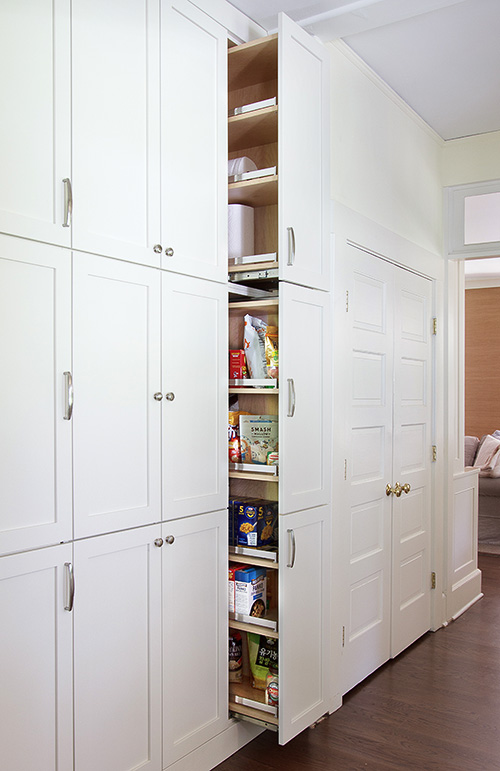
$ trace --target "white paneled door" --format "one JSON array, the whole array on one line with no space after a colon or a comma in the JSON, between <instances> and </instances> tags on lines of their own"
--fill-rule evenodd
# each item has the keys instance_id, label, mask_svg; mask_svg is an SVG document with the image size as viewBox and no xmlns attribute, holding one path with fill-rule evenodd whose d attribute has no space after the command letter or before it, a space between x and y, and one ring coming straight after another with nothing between
<instances>
[{"instance_id":1,"label":"white paneled door","mask_svg":"<svg viewBox=\"0 0 500 771\"><path fill-rule=\"evenodd\" d=\"M391 657L396 655L430 628L430 529L432 438L431 308L432 286L430 281L349 246L349 271L343 332L345 351L345 369L338 379L342 378L346 405L346 454L342 498L344 541L348 546L345 568L347 600L343 636L343 693L347 691Z\"/></svg>"}]
</instances>

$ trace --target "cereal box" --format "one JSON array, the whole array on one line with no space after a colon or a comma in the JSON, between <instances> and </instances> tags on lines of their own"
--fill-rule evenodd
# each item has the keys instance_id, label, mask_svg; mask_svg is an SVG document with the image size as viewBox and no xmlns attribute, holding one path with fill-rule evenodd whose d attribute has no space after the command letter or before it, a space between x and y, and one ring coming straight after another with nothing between
<instances>
[{"instance_id":1,"label":"cereal box","mask_svg":"<svg viewBox=\"0 0 500 771\"><path fill-rule=\"evenodd\" d=\"M228 573L228 603L229 611L234 613L235 609L235 575L236 571L249 567L244 564L234 564L229 566Z\"/></svg>"},{"instance_id":2,"label":"cereal box","mask_svg":"<svg viewBox=\"0 0 500 771\"><path fill-rule=\"evenodd\" d=\"M258 546L257 517L257 507L256 502L241 500L234 503L234 514L236 522L237 534L237 546Z\"/></svg>"},{"instance_id":3,"label":"cereal box","mask_svg":"<svg viewBox=\"0 0 500 771\"><path fill-rule=\"evenodd\" d=\"M278 450L278 417L275 415L240 415L239 419L241 458L243 463L250 463L266 465L269 453L276 453Z\"/></svg>"},{"instance_id":4,"label":"cereal box","mask_svg":"<svg viewBox=\"0 0 500 771\"><path fill-rule=\"evenodd\" d=\"M264 616L266 612L266 599L267 573L266 569L256 567L248 566L235 571L235 613L249 616L260 617Z\"/></svg>"}]
</instances>

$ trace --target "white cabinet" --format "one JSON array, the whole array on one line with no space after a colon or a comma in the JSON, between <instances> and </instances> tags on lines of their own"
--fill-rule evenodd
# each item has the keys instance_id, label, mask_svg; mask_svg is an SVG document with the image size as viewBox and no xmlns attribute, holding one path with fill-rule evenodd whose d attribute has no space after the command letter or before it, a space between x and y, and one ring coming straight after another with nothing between
<instances>
[{"instance_id":1,"label":"white cabinet","mask_svg":"<svg viewBox=\"0 0 500 771\"><path fill-rule=\"evenodd\" d=\"M161 769L161 551L154 542L160 535L160 526L151 526L75 542L74 662L75 744L75 771L93 771L100 768L112 771L128 771L131 767L156 771Z\"/></svg>"},{"instance_id":2,"label":"white cabinet","mask_svg":"<svg viewBox=\"0 0 500 771\"><path fill-rule=\"evenodd\" d=\"M167 767L218 734L226 727L228 718L227 694L227 510L177 520L161 525L164 543L162 549L163 687L163 768Z\"/></svg>"},{"instance_id":3,"label":"white cabinet","mask_svg":"<svg viewBox=\"0 0 500 771\"><path fill-rule=\"evenodd\" d=\"M331 495L331 367L330 344L330 297L328 293L280 282L280 453L281 457L279 490L280 512L284 514L328 503Z\"/></svg>"},{"instance_id":4,"label":"white cabinet","mask_svg":"<svg viewBox=\"0 0 500 771\"><path fill-rule=\"evenodd\" d=\"M72 614L63 608L68 602L65 563L71 564L71 545L64 545L0 558L0 676L2 695L0 701L0 739L2 767L11 771L25 771L36 768L51 771L71 769L73 761L72 668L71 648L72 644Z\"/></svg>"},{"instance_id":5,"label":"white cabinet","mask_svg":"<svg viewBox=\"0 0 500 771\"><path fill-rule=\"evenodd\" d=\"M111 2L103 12L97 0L75 0L72 18L73 61L73 248L221 281L225 281L227 240L226 192L226 32L222 27L187 0L142 0L138 3Z\"/></svg>"},{"instance_id":6,"label":"white cabinet","mask_svg":"<svg viewBox=\"0 0 500 771\"><path fill-rule=\"evenodd\" d=\"M74 424L74 454L75 536L80 537L151 523L160 519L160 447L161 405L153 396L161 391L160 368L160 285L158 272L146 267L94 256L74 253L74 385L75 389Z\"/></svg>"},{"instance_id":7,"label":"white cabinet","mask_svg":"<svg viewBox=\"0 0 500 771\"><path fill-rule=\"evenodd\" d=\"M280 14L278 38L279 192L279 248L280 278L294 283L329 290L330 283L329 235L330 231L329 186L330 153L329 116L330 105L329 84L330 60L326 49L284 14Z\"/></svg>"},{"instance_id":8,"label":"white cabinet","mask_svg":"<svg viewBox=\"0 0 500 771\"><path fill-rule=\"evenodd\" d=\"M123 2L109 1L104 6L97 0L75 0L72 4L72 136L74 206L73 213L73 246L77 249L146 264L160 264L160 257L152 249L159 240L160 193L159 152L160 121L159 114L160 53L158 42L159 0L144 0Z\"/></svg>"},{"instance_id":9,"label":"white cabinet","mask_svg":"<svg viewBox=\"0 0 500 771\"><path fill-rule=\"evenodd\" d=\"M188 0L161 0L161 176L162 196L161 221L162 267L170 270L220 281L226 281L227 270L227 32L222 27Z\"/></svg>"},{"instance_id":10,"label":"white cabinet","mask_svg":"<svg viewBox=\"0 0 500 771\"><path fill-rule=\"evenodd\" d=\"M65 219L64 203L65 185L63 181L71 176L70 137L70 5L63 0L39 0L35 3L31 0L3 0L2 5L2 22L0 26L0 99L2 118L0 128L0 167L2 171L2 183L0 187L0 231L61 245L70 245L70 229L63 227Z\"/></svg>"},{"instance_id":11,"label":"white cabinet","mask_svg":"<svg viewBox=\"0 0 500 771\"><path fill-rule=\"evenodd\" d=\"M227 505L227 390L225 385L227 376L227 289L222 285L180 275L162 273L162 386L164 397L162 404L163 455L163 520L220 509Z\"/></svg>"},{"instance_id":12,"label":"white cabinet","mask_svg":"<svg viewBox=\"0 0 500 771\"><path fill-rule=\"evenodd\" d=\"M329 646L330 634L330 608L329 589L331 581L330 564L330 506L324 506L280 518L279 622L280 711L279 716L279 742L284 744L331 709L331 679Z\"/></svg>"},{"instance_id":13,"label":"white cabinet","mask_svg":"<svg viewBox=\"0 0 500 771\"><path fill-rule=\"evenodd\" d=\"M0 553L19 551L57 543L72 538L71 432L65 388L69 385L63 373L71 371L71 264L69 254L62 249L8 236L0 236L0 356L3 374L0 380L0 411L2 428L0 446Z\"/></svg>"},{"instance_id":14,"label":"white cabinet","mask_svg":"<svg viewBox=\"0 0 500 771\"><path fill-rule=\"evenodd\" d=\"M325 290L330 290L329 217L329 61L326 49L281 13L278 34L228 49L229 116L228 141L230 158L249 157L259 170L276 171L251 179L236 179L229 184L229 203L249 205L254 208L254 255L265 255L268 259L256 266L275 272L283 281ZM229 265L230 274L249 270L247 265ZM232 114L244 106L245 112Z\"/></svg>"}]
</instances>

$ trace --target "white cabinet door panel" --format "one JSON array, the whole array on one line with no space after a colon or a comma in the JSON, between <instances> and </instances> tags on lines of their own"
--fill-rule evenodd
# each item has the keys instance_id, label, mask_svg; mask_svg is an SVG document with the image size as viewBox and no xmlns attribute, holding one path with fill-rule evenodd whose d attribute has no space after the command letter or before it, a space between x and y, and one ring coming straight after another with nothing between
<instances>
[{"instance_id":1,"label":"white cabinet door panel","mask_svg":"<svg viewBox=\"0 0 500 771\"><path fill-rule=\"evenodd\" d=\"M74 460L75 537L81 537L151 523L160 519L160 444L161 404L153 398L160 389L160 314L159 277L154 269L99 257L74 253L74 356L75 360Z\"/></svg>"},{"instance_id":2,"label":"white cabinet door panel","mask_svg":"<svg viewBox=\"0 0 500 771\"><path fill-rule=\"evenodd\" d=\"M52 771L72 768L73 761L72 696L72 614L66 610L64 563L72 560L70 544L6 557L0 558L0 678L1 686L0 713L0 740L2 768L9 771L26 771L31 768Z\"/></svg>"},{"instance_id":3,"label":"white cabinet door panel","mask_svg":"<svg viewBox=\"0 0 500 771\"><path fill-rule=\"evenodd\" d=\"M329 339L329 294L293 285L280 283L280 416L280 513L284 514L324 504L330 499L331 396L329 387L331 366Z\"/></svg>"},{"instance_id":4,"label":"white cabinet door panel","mask_svg":"<svg viewBox=\"0 0 500 771\"><path fill-rule=\"evenodd\" d=\"M64 371L71 371L71 257L65 250L39 243L3 236L0 240L0 356L3 374L0 383L0 412L2 429L0 441L0 553L23 550L71 539L72 531L71 446L71 422L65 419Z\"/></svg>"},{"instance_id":5,"label":"white cabinet door panel","mask_svg":"<svg viewBox=\"0 0 500 771\"><path fill-rule=\"evenodd\" d=\"M227 34L225 30L187 0L163 0L161 7L162 25L161 33L162 71L161 121L162 129L162 193L161 234L163 249L162 266L170 270L225 282L227 274Z\"/></svg>"},{"instance_id":6,"label":"white cabinet door panel","mask_svg":"<svg viewBox=\"0 0 500 771\"><path fill-rule=\"evenodd\" d=\"M329 236L329 112L330 108L329 85L329 58L326 49L282 13L279 18L278 56L279 60L279 223L280 277L285 280L306 286L325 289L330 289Z\"/></svg>"},{"instance_id":7,"label":"white cabinet door panel","mask_svg":"<svg viewBox=\"0 0 500 771\"><path fill-rule=\"evenodd\" d=\"M279 742L284 744L314 722L329 710L331 685L330 642L330 507L325 506L280 518L279 633L279 699L280 703L279 722Z\"/></svg>"},{"instance_id":8,"label":"white cabinet door panel","mask_svg":"<svg viewBox=\"0 0 500 771\"><path fill-rule=\"evenodd\" d=\"M0 190L0 231L61 245L70 245L70 228L62 228L64 215L64 191L63 178L70 178L70 7L64 0L40 0L36 4L29 0L3 0L0 30L0 70L3 74L0 87L1 120L0 125L0 164L2 179Z\"/></svg>"},{"instance_id":9,"label":"white cabinet door panel","mask_svg":"<svg viewBox=\"0 0 500 771\"><path fill-rule=\"evenodd\" d=\"M165 541L162 548L163 616L163 766L167 767L222 731L226 725L228 716L227 633L227 509L220 511L162 524L162 535Z\"/></svg>"},{"instance_id":10,"label":"white cabinet door panel","mask_svg":"<svg viewBox=\"0 0 500 771\"><path fill-rule=\"evenodd\" d=\"M164 396L162 405L163 481L163 520L219 509L227 505L227 429L226 425L227 401L227 291L224 286L180 275L163 273L162 278L162 380Z\"/></svg>"},{"instance_id":11,"label":"white cabinet door panel","mask_svg":"<svg viewBox=\"0 0 500 771\"><path fill-rule=\"evenodd\" d=\"M161 770L161 648L160 644L161 582L161 549L153 545L160 532L158 525L75 542L74 670L75 685L75 771L82 771L128 771L135 769Z\"/></svg>"},{"instance_id":12,"label":"white cabinet door panel","mask_svg":"<svg viewBox=\"0 0 500 771\"><path fill-rule=\"evenodd\" d=\"M159 241L160 182L159 167L159 9L156 0L127 0L102 3L97 0L74 0L72 4L73 114L73 248L146 264L159 265L159 255L153 252L153 245Z\"/></svg>"}]
</instances>

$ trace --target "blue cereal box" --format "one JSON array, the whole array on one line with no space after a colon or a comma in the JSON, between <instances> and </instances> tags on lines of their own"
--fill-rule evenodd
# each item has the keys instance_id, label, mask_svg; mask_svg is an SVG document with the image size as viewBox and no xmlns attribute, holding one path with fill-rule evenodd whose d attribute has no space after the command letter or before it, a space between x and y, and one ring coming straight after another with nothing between
<instances>
[{"instance_id":1,"label":"blue cereal box","mask_svg":"<svg viewBox=\"0 0 500 771\"><path fill-rule=\"evenodd\" d=\"M235 504L235 514L237 533L237 546L251 546L256 547L258 543L257 518L257 512L258 508L256 502L238 501Z\"/></svg>"},{"instance_id":2,"label":"blue cereal box","mask_svg":"<svg viewBox=\"0 0 500 771\"><path fill-rule=\"evenodd\" d=\"M265 615L266 611L266 606L267 572L265 568L261 568L249 566L236 571L234 575L235 581L235 613L248 616L261 617Z\"/></svg>"}]
</instances>

